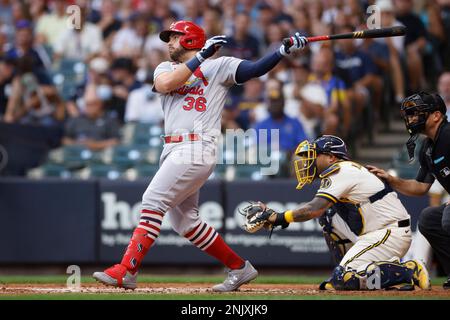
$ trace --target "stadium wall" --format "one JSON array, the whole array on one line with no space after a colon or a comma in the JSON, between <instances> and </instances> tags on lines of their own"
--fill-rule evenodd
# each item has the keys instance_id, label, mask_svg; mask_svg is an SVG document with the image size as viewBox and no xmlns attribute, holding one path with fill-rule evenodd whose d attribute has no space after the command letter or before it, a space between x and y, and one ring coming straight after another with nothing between
<instances>
[{"instance_id":1,"label":"stadium wall","mask_svg":"<svg viewBox=\"0 0 450 320\"><path fill-rule=\"evenodd\" d=\"M59 263L63 264L90 263L113 263L118 261L123 253L133 230L139 220L141 197L149 181L79 180L68 180L54 179L32 180L20 178L0 179L0 264L21 263ZM270 240L268 231L249 234L242 229L243 218L237 210L249 200L260 200L266 202L275 210L286 210L311 199L318 185L311 186L297 192L294 180L274 180L257 182L244 180L231 182L211 180L204 185L201 191L199 212L202 218L217 229L237 252L258 265L288 267L325 267L333 265L317 221L294 224L285 230L275 230ZM204 265L216 263L213 259L204 254L170 228L170 219L166 218L156 245L145 259L143 264ZM429 204L427 197L412 198L399 196L411 214L414 230L420 211Z\"/></svg>"}]
</instances>

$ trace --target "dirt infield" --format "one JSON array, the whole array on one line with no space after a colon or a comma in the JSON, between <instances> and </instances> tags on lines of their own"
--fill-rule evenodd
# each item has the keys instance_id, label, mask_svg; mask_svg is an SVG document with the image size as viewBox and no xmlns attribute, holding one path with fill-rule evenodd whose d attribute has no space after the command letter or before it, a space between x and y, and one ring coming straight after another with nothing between
<instances>
[{"instance_id":1,"label":"dirt infield","mask_svg":"<svg viewBox=\"0 0 450 320\"><path fill-rule=\"evenodd\" d=\"M218 294L211 291L212 284L162 283L146 283L139 285L135 291L108 287L100 284L82 284L80 290L71 289L61 285L51 284L5 284L0 286L0 299L2 295L53 294L75 293L90 294L152 294L170 294L191 295ZM318 290L317 285L295 284L250 284L241 287L239 291L226 294L233 295L287 296L320 296L325 298L328 296L331 298L337 294L341 296L383 296L397 298L405 297L416 298L439 298L450 299L450 290L445 290L441 287L435 286L431 290L397 291L393 290L387 291L357 291L338 292L334 291L322 291Z\"/></svg>"}]
</instances>

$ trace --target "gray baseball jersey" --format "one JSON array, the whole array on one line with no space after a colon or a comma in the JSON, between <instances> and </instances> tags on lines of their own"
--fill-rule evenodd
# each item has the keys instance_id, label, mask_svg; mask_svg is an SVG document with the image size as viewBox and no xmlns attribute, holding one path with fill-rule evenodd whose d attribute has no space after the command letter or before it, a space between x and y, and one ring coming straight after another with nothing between
<instances>
[{"instance_id":1,"label":"gray baseball jersey","mask_svg":"<svg viewBox=\"0 0 450 320\"><path fill-rule=\"evenodd\" d=\"M220 132L221 124L221 115L229 87L236 83L235 78L236 71L239 65L242 60L234 57L222 57L215 59L208 59L202 63L184 85L177 89L167 94L161 94L161 99L164 115L165 134L170 134L192 132L203 133ZM173 62L166 61L161 63L156 69L154 73L154 80L161 74L165 72L170 72L176 69L180 64Z\"/></svg>"}]
</instances>

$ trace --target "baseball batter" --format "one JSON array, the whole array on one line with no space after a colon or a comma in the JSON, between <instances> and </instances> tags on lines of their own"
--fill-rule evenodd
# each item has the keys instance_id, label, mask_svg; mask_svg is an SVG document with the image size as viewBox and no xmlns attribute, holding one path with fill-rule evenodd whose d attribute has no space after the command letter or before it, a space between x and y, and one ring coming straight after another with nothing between
<instances>
[{"instance_id":1,"label":"baseball batter","mask_svg":"<svg viewBox=\"0 0 450 320\"><path fill-rule=\"evenodd\" d=\"M295 161L295 169L299 183L297 188L301 189L304 185L311 183L317 177L321 179L320 187L312 201L302 204L299 208L278 214L260 202L247 207L247 231L254 232L265 225L286 227L293 222L301 222L320 217L319 221L322 226L327 243L338 265L333 271L331 278L321 285L321 289L352 290L381 289L399 285L413 289L415 284L424 289L429 288L429 280L427 271L421 261L413 260L400 263L400 259L407 253L411 243L411 235L409 215L393 190L375 175L357 163L350 161L344 141L337 136L322 136L312 142L302 141L295 152L299 159ZM378 271L380 280L379 287L369 280Z\"/></svg>"},{"instance_id":2,"label":"baseball batter","mask_svg":"<svg viewBox=\"0 0 450 320\"><path fill-rule=\"evenodd\" d=\"M266 56L255 62L229 57L210 59L226 41L225 36L216 36L206 41L204 31L194 23L187 21L180 21L172 24L169 29L160 33L160 39L167 43L171 61L161 63L154 72L154 90L160 94L165 122L164 148L160 160L160 167L143 196L140 222L134 232L121 262L102 272L93 273L94 278L107 285L134 289L139 267L143 258L158 236L163 218L168 214L174 230L200 249L218 260L230 270L224 282L213 287L215 291L223 292L236 290L243 284L255 279L258 273L253 266L235 253L212 227L201 221L198 210L199 190L213 171L215 166L217 142L217 135L220 131L222 110L228 90L233 84L240 84L254 77L258 77L270 71L281 59L292 51L304 48L308 40L297 33L291 37L292 46L288 47L282 45L277 51Z\"/></svg>"}]
</instances>

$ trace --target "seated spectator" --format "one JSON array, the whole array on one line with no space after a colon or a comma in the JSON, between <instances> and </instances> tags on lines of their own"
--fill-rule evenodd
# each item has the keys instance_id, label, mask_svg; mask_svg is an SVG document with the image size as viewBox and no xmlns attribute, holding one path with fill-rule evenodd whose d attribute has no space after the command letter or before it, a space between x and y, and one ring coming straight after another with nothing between
<instances>
[{"instance_id":1,"label":"seated spectator","mask_svg":"<svg viewBox=\"0 0 450 320\"><path fill-rule=\"evenodd\" d=\"M67 21L68 17L66 14L66 0L54 0L52 6L53 10L49 13L43 15L37 20L36 27L36 39L37 43L42 44L47 44L54 48L57 44L58 38L67 27Z\"/></svg>"},{"instance_id":2,"label":"seated spectator","mask_svg":"<svg viewBox=\"0 0 450 320\"><path fill-rule=\"evenodd\" d=\"M312 84L319 85L324 91L326 97L326 101L324 105L314 103L314 100L310 98L311 94L305 93L306 89L302 90L299 96L302 103L301 110L301 117L304 121L313 120L316 124L314 137L323 134L330 134L334 135L338 133L344 136L350 131L351 108L345 83L340 78L333 74L334 62L333 52L327 48L323 48L313 56L311 66L311 72L308 77L307 84Z\"/></svg>"},{"instance_id":3,"label":"seated spectator","mask_svg":"<svg viewBox=\"0 0 450 320\"><path fill-rule=\"evenodd\" d=\"M84 105L83 100L84 94L87 87L92 85L96 86L100 99L105 102L106 108L107 110L107 103L112 97L112 90L111 81L108 76L109 66L109 61L101 57L96 57L90 61L87 76L84 82L75 87L66 104L66 107L69 117L76 117L80 115L80 112L83 112Z\"/></svg>"},{"instance_id":4,"label":"seated spectator","mask_svg":"<svg viewBox=\"0 0 450 320\"><path fill-rule=\"evenodd\" d=\"M405 96L405 82L401 62L404 58L405 53L404 42L404 37L387 37L385 38L379 38L372 40L378 43L386 44L389 51L389 67L388 71L391 78L391 82L395 95L395 102L399 105ZM381 25L383 27L387 27L404 26L395 17L395 9L391 0L377 0L376 5L380 11Z\"/></svg>"},{"instance_id":5,"label":"seated spectator","mask_svg":"<svg viewBox=\"0 0 450 320\"><path fill-rule=\"evenodd\" d=\"M64 104L57 92L56 87L51 84L42 81L33 71L33 60L31 56L25 56L17 60L17 70L12 82L11 90L4 119L5 122L27 124L51 126L56 125L63 120L65 115Z\"/></svg>"},{"instance_id":6,"label":"seated spectator","mask_svg":"<svg viewBox=\"0 0 450 320\"><path fill-rule=\"evenodd\" d=\"M335 63L337 68L336 73L340 77L346 82L350 95L355 107L353 111L355 121L359 116L366 105L370 100L371 89L373 91L372 100L376 110L381 110L382 81L380 77L376 76L374 63L371 58L356 46L355 39L339 40L335 54ZM353 31L353 27L349 26L345 26L339 30L339 33L349 33Z\"/></svg>"},{"instance_id":7,"label":"seated spectator","mask_svg":"<svg viewBox=\"0 0 450 320\"><path fill-rule=\"evenodd\" d=\"M255 124L253 129L256 129L257 141L258 145L260 145L260 135L263 133L259 130L267 130L268 147L271 145L271 129L275 129L279 130L279 139L278 144L280 150L291 154L295 149L299 143L307 138L302 126L298 120L288 117L284 112L284 105L285 103L282 84L279 80L271 79L267 81L268 106L269 118Z\"/></svg>"},{"instance_id":8,"label":"seated spectator","mask_svg":"<svg viewBox=\"0 0 450 320\"><path fill-rule=\"evenodd\" d=\"M254 36L250 34L249 30L250 24L250 18L248 14L244 13L240 13L236 15L234 22L234 31L233 35L227 38L227 44L224 46L222 54L242 59L253 60L259 57L259 42Z\"/></svg>"},{"instance_id":9,"label":"seated spectator","mask_svg":"<svg viewBox=\"0 0 450 320\"><path fill-rule=\"evenodd\" d=\"M85 99L84 97L86 107L84 113L78 117L69 119L66 125L64 137L62 141L64 145L75 145L73 144L83 145L94 151L98 151L117 145L120 137L119 130L120 129L119 124L116 119L107 116L104 110L102 100L96 95L95 88L91 88L86 91Z\"/></svg>"},{"instance_id":10,"label":"seated spectator","mask_svg":"<svg viewBox=\"0 0 450 320\"><path fill-rule=\"evenodd\" d=\"M125 26L116 33L112 41L111 49L114 57L127 57L133 59L137 58L141 54L145 44L146 39L149 33L149 21L148 17L142 14L136 14L130 17L129 26Z\"/></svg>"},{"instance_id":11,"label":"seated spectator","mask_svg":"<svg viewBox=\"0 0 450 320\"><path fill-rule=\"evenodd\" d=\"M82 60L87 62L100 53L103 43L101 31L99 27L91 23L86 20L86 8L81 8L80 13L80 28L64 28L64 30L56 41L53 48L54 52L54 59L57 61L63 58L70 59Z\"/></svg>"},{"instance_id":12,"label":"seated spectator","mask_svg":"<svg viewBox=\"0 0 450 320\"><path fill-rule=\"evenodd\" d=\"M47 76L44 64L37 51L34 49L33 44L34 39L32 26L30 21L25 20L21 20L16 23L15 44L11 49L6 52L6 57L12 59L18 59L24 57L28 57L31 63L31 68L35 74L43 77ZM51 79L47 79L48 83Z\"/></svg>"},{"instance_id":13,"label":"seated spectator","mask_svg":"<svg viewBox=\"0 0 450 320\"><path fill-rule=\"evenodd\" d=\"M2 120L4 115L6 111L8 100L12 90L12 84L14 72L14 62L5 58L0 58L0 120Z\"/></svg>"},{"instance_id":14,"label":"seated spectator","mask_svg":"<svg viewBox=\"0 0 450 320\"><path fill-rule=\"evenodd\" d=\"M152 91L153 83L153 74L148 74L143 86L130 92L126 105L125 118L125 122L140 122L154 124L161 124L164 118L159 95Z\"/></svg>"},{"instance_id":15,"label":"seated spectator","mask_svg":"<svg viewBox=\"0 0 450 320\"><path fill-rule=\"evenodd\" d=\"M442 73L438 81L438 92L444 101L447 107L447 111L446 116L447 114L447 118L450 122L450 71L449 71Z\"/></svg>"},{"instance_id":16,"label":"seated spectator","mask_svg":"<svg viewBox=\"0 0 450 320\"><path fill-rule=\"evenodd\" d=\"M136 67L131 59L127 58L119 58L114 60L110 68L112 84L112 100L109 104L107 109L108 113L116 117L119 121L123 122L125 113L126 103L130 92L141 87L142 84L136 78Z\"/></svg>"},{"instance_id":17,"label":"seated spectator","mask_svg":"<svg viewBox=\"0 0 450 320\"><path fill-rule=\"evenodd\" d=\"M101 29L103 39L109 48L112 40L117 31L121 29L122 23L118 16L118 6L119 2L115 0L103 0L101 4L100 13L100 19L97 23L97 26Z\"/></svg>"},{"instance_id":18,"label":"seated spectator","mask_svg":"<svg viewBox=\"0 0 450 320\"><path fill-rule=\"evenodd\" d=\"M209 38L213 36L224 34L224 29L222 15L222 10L218 7L211 6L204 12L203 21L203 25L207 38Z\"/></svg>"},{"instance_id":19,"label":"seated spectator","mask_svg":"<svg viewBox=\"0 0 450 320\"><path fill-rule=\"evenodd\" d=\"M412 92L416 92L426 87L425 84L423 60L423 55L427 42L426 40L427 32L423 23L419 17L413 12L414 4L412 0L394 0L396 11L396 17L406 28L405 42L407 67L408 73L408 80L409 90Z\"/></svg>"},{"instance_id":20,"label":"seated spectator","mask_svg":"<svg viewBox=\"0 0 450 320\"><path fill-rule=\"evenodd\" d=\"M222 116L223 116L222 127L224 129L234 129L241 128L244 130L250 129L257 120L265 119L268 115L267 109L265 105L263 105L263 93L264 89L262 81L258 78L253 78L243 84L243 95L236 95L230 94L225 104Z\"/></svg>"}]
</instances>

